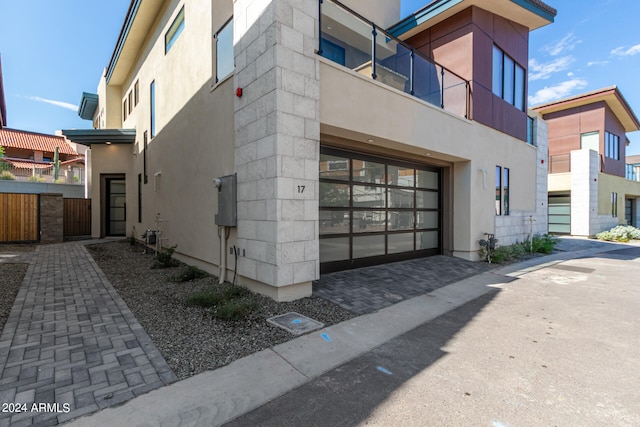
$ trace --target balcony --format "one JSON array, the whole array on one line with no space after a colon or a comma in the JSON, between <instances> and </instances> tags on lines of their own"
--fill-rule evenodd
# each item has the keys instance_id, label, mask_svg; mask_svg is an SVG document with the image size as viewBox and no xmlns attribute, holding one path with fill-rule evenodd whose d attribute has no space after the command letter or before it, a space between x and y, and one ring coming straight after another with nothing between
<instances>
[{"instance_id":1,"label":"balcony","mask_svg":"<svg viewBox=\"0 0 640 427\"><path fill-rule=\"evenodd\" d=\"M335 0L320 0L320 42L318 52L321 56L386 85L414 96L428 103L465 118L469 118L469 82L442 66L432 61L413 48Z\"/></svg>"}]
</instances>

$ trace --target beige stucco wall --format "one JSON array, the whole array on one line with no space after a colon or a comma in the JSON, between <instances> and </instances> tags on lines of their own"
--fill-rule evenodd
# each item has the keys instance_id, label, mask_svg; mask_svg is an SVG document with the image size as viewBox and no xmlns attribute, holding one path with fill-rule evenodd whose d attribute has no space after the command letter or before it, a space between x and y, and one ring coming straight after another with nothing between
<instances>
[{"instance_id":1,"label":"beige stucco wall","mask_svg":"<svg viewBox=\"0 0 640 427\"><path fill-rule=\"evenodd\" d=\"M512 211L536 212L536 184L537 152L535 147L483 125L449 113L402 92L374 81L324 59L320 59L321 93L321 133L350 139L372 149L391 148L403 152L413 160L431 164L451 166L453 171L452 186L453 199L452 218L453 225L452 242L448 245L454 255L466 258L475 258L478 248L477 241L487 232L493 232L495 225L495 166L509 167L511 176L510 195Z\"/></svg>"},{"instance_id":2,"label":"beige stucco wall","mask_svg":"<svg viewBox=\"0 0 640 427\"><path fill-rule=\"evenodd\" d=\"M557 192L571 191L571 173L558 173L556 174L550 174L548 177L548 193Z\"/></svg>"},{"instance_id":3,"label":"beige stucco wall","mask_svg":"<svg viewBox=\"0 0 640 427\"><path fill-rule=\"evenodd\" d=\"M611 215L611 193L617 192L617 205L618 221L621 225L625 223L625 198L634 199L640 196L640 182L628 180L624 178L608 174L600 173L598 177L599 184L598 187L598 213L602 215Z\"/></svg>"},{"instance_id":4,"label":"beige stucco wall","mask_svg":"<svg viewBox=\"0 0 640 427\"><path fill-rule=\"evenodd\" d=\"M160 224L164 246L178 245L176 256L215 273L221 256L217 227L214 223L214 216L217 211L217 191L212 184L213 178L234 173L233 150L233 80L228 79L215 85L213 57L214 49L213 35L232 15L232 4L230 0L204 1L169 1L156 18L153 26L128 75L121 86L106 85L103 77L99 86L100 106L106 113L106 128L135 128L137 132L135 145L93 145L93 185L91 193L94 203L100 200L100 174L127 173L127 235L135 228L138 239L145 229L156 229L156 215L165 221ZM155 80L156 136L148 139L147 158L147 171L148 183L142 185L143 222L138 223L138 174L143 174L144 152L143 134L150 131L150 83ZM165 54L164 36L183 4L185 8L185 27L169 51ZM123 101L134 86L139 81L139 101L125 121L121 122ZM92 223L94 236L100 233L100 204L94 204ZM235 244L235 231L229 238L229 245ZM141 37L139 33L129 37Z\"/></svg>"}]
</instances>

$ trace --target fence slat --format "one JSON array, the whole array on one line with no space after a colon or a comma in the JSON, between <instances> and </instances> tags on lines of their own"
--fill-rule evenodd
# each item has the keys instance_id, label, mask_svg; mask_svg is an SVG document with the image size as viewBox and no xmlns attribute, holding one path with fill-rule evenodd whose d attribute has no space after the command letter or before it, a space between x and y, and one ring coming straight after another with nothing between
<instances>
[{"instance_id":1,"label":"fence slat","mask_svg":"<svg viewBox=\"0 0 640 427\"><path fill-rule=\"evenodd\" d=\"M38 194L24 194L0 193L0 242L39 241L38 216Z\"/></svg>"}]
</instances>

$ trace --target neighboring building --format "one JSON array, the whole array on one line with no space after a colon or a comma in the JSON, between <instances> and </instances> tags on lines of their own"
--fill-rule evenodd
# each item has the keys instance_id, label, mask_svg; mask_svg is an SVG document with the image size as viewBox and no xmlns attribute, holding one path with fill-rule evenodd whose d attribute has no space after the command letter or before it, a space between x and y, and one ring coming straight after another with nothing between
<instances>
[{"instance_id":1,"label":"neighboring building","mask_svg":"<svg viewBox=\"0 0 640 427\"><path fill-rule=\"evenodd\" d=\"M400 0L344 0L345 7L335 1L241 0L132 0L112 57L95 94L83 93L79 116L93 121L94 130L63 130L68 139L91 146L93 228L95 236L136 233L139 238L145 229L159 229L163 246L177 245L176 257L211 271L237 269L237 282L281 301L311 295L311 283L323 272L438 254L477 259L483 233L494 233L504 245L547 230L546 124L526 111L529 32L554 21L555 10L538 0L434 1L400 23Z\"/></svg>"},{"instance_id":2,"label":"neighboring building","mask_svg":"<svg viewBox=\"0 0 640 427\"><path fill-rule=\"evenodd\" d=\"M4 89L1 58L0 56L0 130L7 125L6 107Z\"/></svg>"},{"instance_id":3,"label":"neighboring building","mask_svg":"<svg viewBox=\"0 0 640 427\"><path fill-rule=\"evenodd\" d=\"M54 181L54 162L56 147L58 150L59 158L58 183L79 184L84 184L84 157L75 151L63 136L57 136L13 129L3 128L0 132L0 145L4 150L4 157L0 158L1 169L10 172L15 179L48 182Z\"/></svg>"},{"instance_id":4,"label":"neighboring building","mask_svg":"<svg viewBox=\"0 0 640 427\"><path fill-rule=\"evenodd\" d=\"M620 224L639 225L640 187L639 160L626 157L626 148L629 144L627 133L640 130L640 122L617 87L613 86L533 107L548 122L549 146L549 232L586 236L590 236Z\"/></svg>"}]
</instances>

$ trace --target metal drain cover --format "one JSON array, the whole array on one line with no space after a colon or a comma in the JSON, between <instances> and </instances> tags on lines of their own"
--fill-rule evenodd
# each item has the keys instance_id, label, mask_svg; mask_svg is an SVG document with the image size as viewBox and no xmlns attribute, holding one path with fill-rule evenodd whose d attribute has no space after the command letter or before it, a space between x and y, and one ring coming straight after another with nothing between
<instances>
[{"instance_id":1,"label":"metal drain cover","mask_svg":"<svg viewBox=\"0 0 640 427\"><path fill-rule=\"evenodd\" d=\"M267 322L284 329L289 332L295 335L300 335L323 327L324 324L295 312L290 312L285 314L280 315L267 319Z\"/></svg>"}]
</instances>

